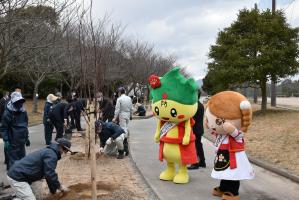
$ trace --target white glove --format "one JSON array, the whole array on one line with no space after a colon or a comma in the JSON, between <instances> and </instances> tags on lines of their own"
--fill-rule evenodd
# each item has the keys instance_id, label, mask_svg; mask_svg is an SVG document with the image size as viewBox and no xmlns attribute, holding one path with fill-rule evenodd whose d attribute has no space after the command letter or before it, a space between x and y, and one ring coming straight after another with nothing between
<instances>
[{"instance_id":1,"label":"white glove","mask_svg":"<svg viewBox=\"0 0 299 200\"><path fill-rule=\"evenodd\" d=\"M109 138L106 142L107 145L110 145L112 142L112 138Z\"/></svg>"},{"instance_id":2,"label":"white glove","mask_svg":"<svg viewBox=\"0 0 299 200\"><path fill-rule=\"evenodd\" d=\"M104 148L102 147L100 147L99 151L101 152L99 153L104 153Z\"/></svg>"},{"instance_id":3,"label":"white glove","mask_svg":"<svg viewBox=\"0 0 299 200\"><path fill-rule=\"evenodd\" d=\"M70 190L70 189L63 185L61 185L59 189L60 191L64 193L65 192L71 191Z\"/></svg>"}]
</instances>

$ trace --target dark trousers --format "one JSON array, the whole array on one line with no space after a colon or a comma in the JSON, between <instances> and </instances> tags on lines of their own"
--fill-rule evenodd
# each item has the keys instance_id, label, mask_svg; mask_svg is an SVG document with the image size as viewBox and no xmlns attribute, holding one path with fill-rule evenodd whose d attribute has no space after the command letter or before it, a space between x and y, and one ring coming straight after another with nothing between
<instances>
[{"instance_id":1,"label":"dark trousers","mask_svg":"<svg viewBox=\"0 0 299 200\"><path fill-rule=\"evenodd\" d=\"M73 129L76 127L75 122L75 112L73 111L72 110L69 114L71 120L70 121L70 128Z\"/></svg>"},{"instance_id":2,"label":"dark trousers","mask_svg":"<svg viewBox=\"0 0 299 200\"><path fill-rule=\"evenodd\" d=\"M76 127L78 131L82 130L81 125L80 117L81 115L81 111L79 112L75 112L75 121Z\"/></svg>"},{"instance_id":3,"label":"dark trousers","mask_svg":"<svg viewBox=\"0 0 299 200\"><path fill-rule=\"evenodd\" d=\"M220 185L219 189L224 192L231 192L234 196L239 195L239 193L240 181L230 180L222 180L220 181Z\"/></svg>"},{"instance_id":4,"label":"dark trousers","mask_svg":"<svg viewBox=\"0 0 299 200\"><path fill-rule=\"evenodd\" d=\"M6 150L8 162L7 163L7 170L13 165L15 161L22 159L26 155L25 144L21 145L10 145Z\"/></svg>"},{"instance_id":5,"label":"dark trousers","mask_svg":"<svg viewBox=\"0 0 299 200\"><path fill-rule=\"evenodd\" d=\"M52 125L54 124L44 124L44 128L45 138L46 145L50 145L52 140L52 135L54 126Z\"/></svg>"},{"instance_id":6,"label":"dark trousers","mask_svg":"<svg viewBox=\"0 0 299 200\"><path fill-rule=\"evenodd\" d=\"M201 163L205 163L205 159L203 147L201 140L202 139L202 135L197 136L196 134L196 138L195 142L197 155L199 159L200 164Z\"/></svg>"},{"instance_id":7,"label":"dark trousers","mask_svg":"<svg viewBox=\"0 0 299 200\"><path fill-rule=\"evenodd\" d=\"M123 142L124 148L124 152L127 153L129 152L129 147L127 138L125 138Z\"/></svg>"},{"instance_id":8,"label":"dark trousers","mask_svg":"<svg viewBox=\"0 0 299 200\"><path fill-rule=\"evenodd\" d=\"M64 122L60 121L53 120L52 122L56 130L56 135L55 140L56 140L63 137L64 127Z\"/></svg>"}]
</instances>

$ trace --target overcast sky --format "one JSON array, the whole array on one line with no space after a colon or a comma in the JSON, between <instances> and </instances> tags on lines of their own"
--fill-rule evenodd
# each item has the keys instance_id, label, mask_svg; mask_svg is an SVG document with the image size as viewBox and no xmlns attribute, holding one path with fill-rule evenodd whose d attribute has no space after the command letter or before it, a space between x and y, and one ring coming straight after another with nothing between
<instances>
[{"instance_id":1,"label":"overcast sky","mask_svg":"<svg viewBox=\"0 0 299 200\"><path fill-rule=\"evenodd\" d=\"M218 32L229 25L236 19L238 11L243 8L250 8L254 7L254 3L257 3L258 7L262 9L271 8L271 4L272 0L94 0L94 17L98 18L104 16L107 12L111 17L112 21L119 23L126 27L125 33L127 36L134 37L147 42L154 44L156 51L165 55L174 54L178 58L177 63L187 68L188 72L195 78L203 77L206 73L208 59L207 55L210 45L214 44ZM293 26L299 26L299 0L277 0L277 8L285 9L286 15L289 23Z\"/></svg>"}]
</instances>

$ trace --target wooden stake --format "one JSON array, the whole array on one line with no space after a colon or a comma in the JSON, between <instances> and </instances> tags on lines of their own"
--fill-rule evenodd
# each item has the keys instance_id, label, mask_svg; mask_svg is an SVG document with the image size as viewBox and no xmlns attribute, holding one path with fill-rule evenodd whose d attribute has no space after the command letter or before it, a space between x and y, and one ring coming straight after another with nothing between
<instances>
[{"instance_id":1,"label":"wooden stake","mask_svg":"<svg viewBox=\"0 0 299 200\"><path fill-rule=\"evenodd\" d=\"M91 125L90 121L90 117L88 115L87 117L88 123L86 123L86 127L85 140L85 157L88 158L89 158L90 152L90 123ZM90 103L91 102L87 101L87 110L90 110Z\"/></svg>"},{"instance_id":2,"label":"wooden stake","mask_svg":"<svg viewBox=\"0 0 299 200\"><path fill-rule=\"evenodd\" d=\"M92 200L97 200L97 192L96 175L96 158L95 141L95 119L94 115L91 115L90 118L90 150L91 160L90 158L91 175L92 193ZM90 108L91 112L94 112L95 110L95 108L93 104L92 103Z\"/></svg>"}]
</instances>

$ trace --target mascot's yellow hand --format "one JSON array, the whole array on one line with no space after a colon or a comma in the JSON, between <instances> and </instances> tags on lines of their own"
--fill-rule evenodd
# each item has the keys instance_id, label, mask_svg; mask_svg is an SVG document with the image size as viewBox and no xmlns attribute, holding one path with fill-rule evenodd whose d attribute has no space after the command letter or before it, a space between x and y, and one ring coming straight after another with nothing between
<instances>
[{"instance_id":1,"label":"mascot's yellow hand","mask_svg":"<svg viewBox=\"0 0 299 200\"><path fill-rule=\"evenodd\" d=\"M229 122L225 122L223 125L223 129L226 133L230 134L233 133L236 128L234 125Z\"/></svg>"},{"instance_id":2,"label":"mascot's yellow hand","mask_svg":"<svg viewBox=\"0 0 299 200\"><path fill-rule=\"evenodd\" d=\"M159 143L160 139L160 134L159 133L155 133L154 140L156 143Z\"/></svg>"},{"instance_id":3,"label":"mascot's yellow hand","mask_svg":"<svg viewBox=\"0 0 299 200\"><path fill-rule=\"evenodd\" d=\"M182 144L184 145L188 145L190 142L190 137L188 137L184 136L183 139Z\"/></svg>"}]
</instances>

